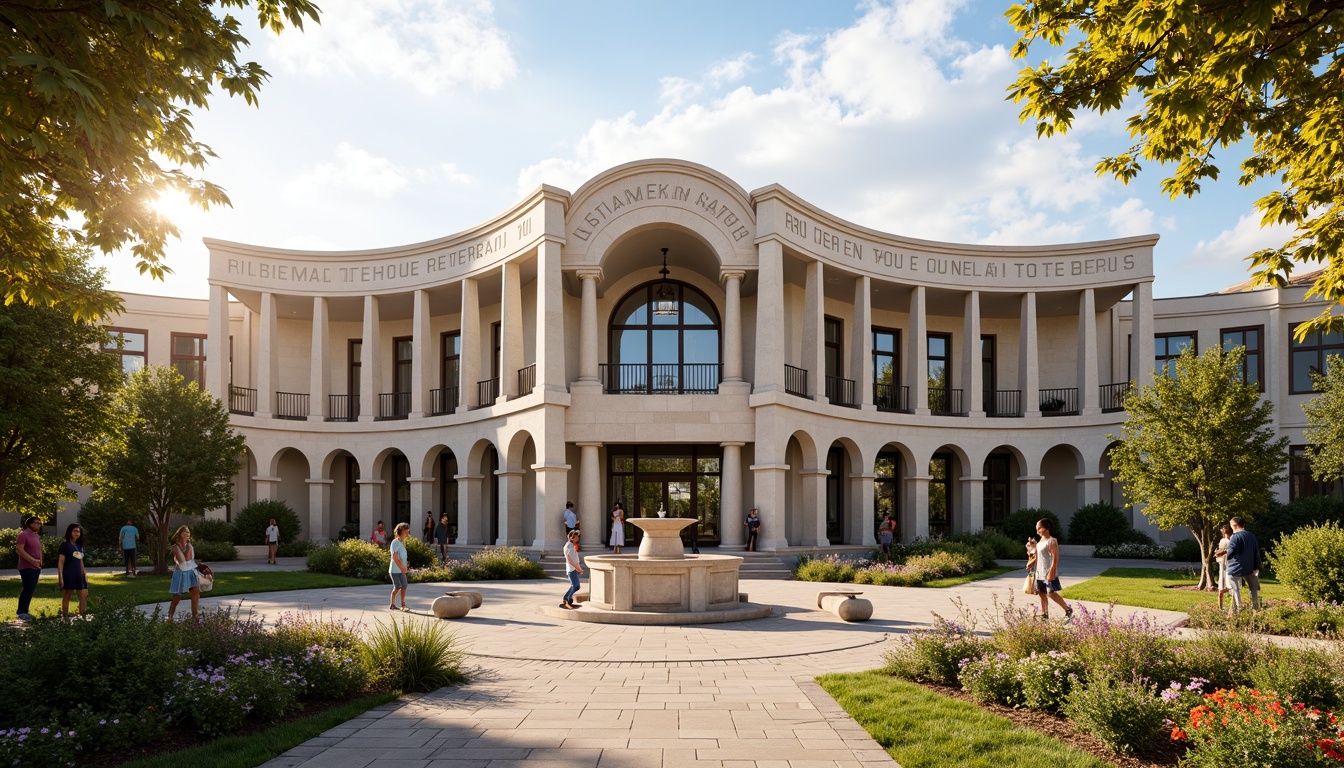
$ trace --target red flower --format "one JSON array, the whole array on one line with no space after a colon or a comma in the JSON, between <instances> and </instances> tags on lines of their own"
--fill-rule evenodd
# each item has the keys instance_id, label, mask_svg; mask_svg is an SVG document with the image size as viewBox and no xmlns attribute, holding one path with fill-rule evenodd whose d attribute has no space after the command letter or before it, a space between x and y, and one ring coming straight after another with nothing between
<instances>
[{"instance_id":1,"label":"red flower","mask_svg":"<svg viewBox=\"0 0 1344 768\"><path fill-rule=\"evenodd\" d=\"M1178 727L1174 727L1171 732L1170 737L1173 740L1184 740L1187 738L1187 734Z\"/></svg>"}]
</instances>

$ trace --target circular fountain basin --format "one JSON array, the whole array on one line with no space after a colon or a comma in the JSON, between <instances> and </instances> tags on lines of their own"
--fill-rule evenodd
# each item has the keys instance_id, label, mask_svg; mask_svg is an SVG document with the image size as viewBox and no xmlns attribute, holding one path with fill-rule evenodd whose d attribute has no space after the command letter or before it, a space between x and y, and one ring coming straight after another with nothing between
<instances>
[{"instance_id":1,"label":"circular fountain basin","mask_svg":"<svg viewBox=\"0 0 1344 768\"><path fill-rule=\"evenodd\" d=\"M696 520L687 518L633 518L629 521L645 532L637 555L592 555L584 558L590 581L589 597L578 610L546 607L542 611L552 617L578 621L634 625L670 625L719 623L768 617L772 607L745 602L739 591L739 570L744 558L730 555L685 555L679 531Z\"/></svg>"}]
</instances>

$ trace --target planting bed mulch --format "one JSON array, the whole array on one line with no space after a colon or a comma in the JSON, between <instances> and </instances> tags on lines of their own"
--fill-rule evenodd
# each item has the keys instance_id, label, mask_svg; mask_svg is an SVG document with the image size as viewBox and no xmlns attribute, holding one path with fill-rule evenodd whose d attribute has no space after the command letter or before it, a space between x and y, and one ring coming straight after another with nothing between
<instances>
[{"instance_id":1,"label":"planting bed mulch","mask_svg":"<svg viewBox=\"0 0 1344 768\"><path fill-rule=\"evenodd\" d=\"M133 762L206 745L216 739L205 737L190 728L179 726L169 726L161 737L153 742L112 753L80 754L77 763L83 768L113 768ZM227 736L247 736L286 723L324 712L348 702L342 701L309 701L300 709L283 718L266 722L248 721Z\"/></svg>"},{"instance_id":2,"label":"planting bed mulch","mask_svg":"<svg viewBox=\"0 0 1344 768\"><path fill-rule=\"evenodd\" d=\"M1065 718L1037 710L1016 709L1002 705L981 703L959 688L925 683L923 686L940 694L962 701L974 704L994 714L1004 717L1016 725L1048 735L1074 748L1088 753L1101 760L1121 768L1172 768L1185 752L1184 746L1176 742L1161 738L1148 750L1138 755L1120 755L1113 752L1093 735L1080 731Z\"/></svg>"}]
</instances>

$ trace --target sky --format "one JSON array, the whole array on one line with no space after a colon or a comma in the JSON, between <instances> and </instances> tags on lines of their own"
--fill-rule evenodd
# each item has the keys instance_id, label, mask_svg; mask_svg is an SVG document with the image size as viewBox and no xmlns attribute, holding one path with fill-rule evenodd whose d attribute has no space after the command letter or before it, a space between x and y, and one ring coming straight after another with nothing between
<instances>
[{"instance_id":1,"label":"sky","mask_svg":"<svg viewBox=\"0 0 1344 768\"><path fill-rule=\"evenodd\" d=\"M1153 164L1128 186L1093 172L1098 160L1129 147L1123 112L1080 115L1068 135L1039 139L1006 94L1020 69L1063 54L1042 46L1017 61L1009 53L1017 37L1004 18L1007 0L875 0L859 3L807 0L628 2L585 0L320 0L322 24L275 35L243 20L250 46L240 58L260 62L271 75L255 108L221 93L194 115L195 135L218 155L198 174L224 187L233 205L201 212L170 196L160 206L182 230L166 259L174 273L162 282L139 275L129 254L104 257L110 287L118 291L201 298L208 296L206 237L284 248L342 250L390 247L448 236L495 216L544 183L572 191L601 171L632 160L661 157L689 160L719 170L749 191L776 182L820 208L863 226L903 236L970 244L1043 245L1157 233L1155 297L1211 293L1249 278L1245 256L1286 239L1284 231L1262 230L1252 204L1270 188L1237 186L1236 151L1219 159L1224 175L1194 198L1169 199L1159 190L1164 168Z\"/></svg>"}]
</instances>

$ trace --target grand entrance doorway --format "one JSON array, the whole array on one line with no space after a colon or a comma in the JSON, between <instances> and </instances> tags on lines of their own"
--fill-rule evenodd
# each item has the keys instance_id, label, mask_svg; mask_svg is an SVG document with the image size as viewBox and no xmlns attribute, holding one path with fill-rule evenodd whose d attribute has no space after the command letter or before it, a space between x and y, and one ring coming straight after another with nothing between
<instances>
[{"instance_id":1,"label":"grand entrance doorway","mask_svg":"<svg viewBox=\"0 0 1344 768\"><path fill-rule=\"evenodd\" d=\"M657 517L659 508L664 509L669 517L689 517L697 519L698 523L685 529L683 539L687 545L716 546L720 541L720 486L721 448L716 445L641 445L637 446L611 446L608 451L608 473L609 483L607 511L619 500L627 512L627 517ZM625 539L628 545L638 545L640 531L627 522Z\"/></svg>"}]
</instances>

